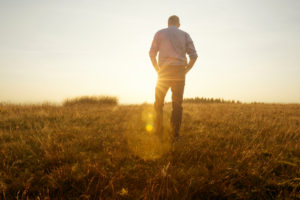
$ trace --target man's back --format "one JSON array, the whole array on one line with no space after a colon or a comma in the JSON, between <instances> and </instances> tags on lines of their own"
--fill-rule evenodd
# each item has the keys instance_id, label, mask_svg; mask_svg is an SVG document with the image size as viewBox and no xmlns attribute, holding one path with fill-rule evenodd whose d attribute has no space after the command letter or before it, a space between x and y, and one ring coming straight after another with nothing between
<instances>
[{"instance_id":1,"label":"man's back","mask_svg":"<svg viewBox=\"0 0 300 200\"><path fill-rule=\"evenodd\" d=\"M158 62L159 66L163 66L167 65L170 66L179 65L183 66L187 65L187 61L186 54L191 58L197 57L197 55L193 42L188 33L181 30L175 26L169 26L168 28L162 29L155 34L149 54L152 56L156 56L159 51Z\"/></svg>"}]
</instances>

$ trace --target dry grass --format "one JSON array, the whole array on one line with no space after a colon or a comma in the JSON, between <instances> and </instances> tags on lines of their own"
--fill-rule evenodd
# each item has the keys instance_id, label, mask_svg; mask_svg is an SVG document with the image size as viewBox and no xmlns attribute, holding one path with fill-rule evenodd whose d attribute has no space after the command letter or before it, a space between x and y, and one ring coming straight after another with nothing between
<instances>
[{"instance_id":1,"label":"dry grass","mask_svg":"<svg viewBox=\"0 0 300 200\"><path fill-rule=\"evenodd\" d=\"M37 105L24 105L0 104L0 199L161 199L300 199L300 105L260 104L184 104L183 121L180 140L172 146L166 137L163 142L144 127L151 126L153 119L152 105L136 105L128 106L92 103L84 106L57 106L49 104ZM171 107L166 104L165 111L166 134L168 130L168 123Z\"/></svg>"}]
</instances>

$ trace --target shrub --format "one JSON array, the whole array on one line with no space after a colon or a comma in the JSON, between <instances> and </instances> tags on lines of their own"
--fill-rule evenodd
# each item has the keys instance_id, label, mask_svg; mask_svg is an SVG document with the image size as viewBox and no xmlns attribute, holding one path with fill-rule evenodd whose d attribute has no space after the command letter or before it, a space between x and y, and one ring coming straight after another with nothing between
<instances>
[{"instance_id":1,"label":"shrub","mask_svg":"<svg viewBox=\"0 0 300 200\"><path fill-rule=\"evenodd\" d=\"M67 99L63 102L63 106L83 105L117 105L118 103L118 99L117 97L105 96L80 96L82 97L77 97L69 99Z\"/></svg>"}]
</instances>

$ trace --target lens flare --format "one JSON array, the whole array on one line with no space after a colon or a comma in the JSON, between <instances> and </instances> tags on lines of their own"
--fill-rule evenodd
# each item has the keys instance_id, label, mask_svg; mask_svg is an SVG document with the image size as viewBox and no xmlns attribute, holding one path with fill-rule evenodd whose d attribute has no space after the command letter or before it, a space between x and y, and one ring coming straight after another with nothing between
<instances>
[{"instance_id":1,"label":"lens flare","mask_svg":"<svg viewBox=\"0 0 300 200\"><path fill-rule=\"evenodd\" d=\"M131 129L129 129L124 132L124 136L126 137L129 149L131 150L133 154L145 160L154 160L158 159L164 155L165 153L169 152L172 146L169 142L162 142L161 138L156 134L154 134L154 122L155 114L154 110L153 105L144 105L140 113L136 113L136 115L131 115L132 119L129 120L130 125ZM139 114L141 118L141 123L143 123L142 127L143 127L142 131L136 127L140 127L136 119Z\"/></svg>"},{"instance_id":2,"label":"lens flare","mask_svg":"<svg viewBox=\"0 0 300 200\"><path fill-rule=\"evenodd\" d=\"M144 121L145 125L145 130L150 133L151 132L153 131L153 125L154 121L153 108L151 107L147 107L147 109L146 107L142 113L142 121Z\"/></svg>"},{"instance_id":3,"label":"lens flare","mask_svg":"<svg viewBox=\"0 0 300 200\"><path fill-rule=\"evenodd\" d=\"M153 125L151 124L147 124L146 127L146 131L151 132L153 129Z\"/></svg>"}]
</instances>

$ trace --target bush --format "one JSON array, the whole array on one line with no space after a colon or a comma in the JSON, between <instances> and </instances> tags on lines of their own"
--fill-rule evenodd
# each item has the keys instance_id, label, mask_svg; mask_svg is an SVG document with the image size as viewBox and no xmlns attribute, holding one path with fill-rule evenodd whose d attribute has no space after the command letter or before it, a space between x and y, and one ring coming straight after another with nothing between
<instances>
[{"instance_id":1,"label":"bush","mask_svg":"<svg viewBox=\"0 0 300 200\"><path fill-rule=\"evenodd\" d=\"M118 99L117 97L105 96L80 96L82 97L70 98L72 99L67 99L63 102L63 106L83 105L117 105L118 103Z\"/></svg>"}]
</instances>

